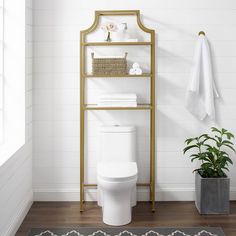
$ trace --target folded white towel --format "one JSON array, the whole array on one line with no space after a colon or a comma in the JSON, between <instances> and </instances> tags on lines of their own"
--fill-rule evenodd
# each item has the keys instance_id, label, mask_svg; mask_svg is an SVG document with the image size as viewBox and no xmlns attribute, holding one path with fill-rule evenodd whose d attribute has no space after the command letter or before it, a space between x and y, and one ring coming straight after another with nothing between
<instances>
[{"instance_id":1,"label":"folded white towel","mask_svg":"<svg viewBox=\"0 0 236 236\"><path fill-rule=\"evenodd\" d=\"M110 102L108 103L115 102L135 102L138 100L136 99L99 99L99 102Z\"/></svg>"},{"instance_id":2,"label":"folded white towel","mask_svg":"<svg viewBox=\"0 0 236 236\"><path fill-rule=\"evenodd\" d=\"M118 101L112 100L114 101L99 101L99 103L104 103L105 104L110 103L108 104L114 103L118 104L125 103L137 103L137 101L135 100L128 100Z\"/></svg>"},{"instance_id":3,"label":"folded white towel","mask_svg":"<svg viewBox=\"0 0 236 236\"><path fill-rule=\"evenodd\" d=\"M186 98L186 106L189 111L199 119L202 120L208 115L213 121L215 118L215 113L214 98L219 96L215 85L212 70L211 58L210 51L207 39L204 35L200 35L197 41L197 44L195 50L194 58L194 62L191 79L187 89Z\"/></svg>"},{"instance_id":4,"label":"folded white towel","mask_svg":"<svg viewBox=\"0 0 236 236\"><path fill-rule=\"evenodd\" d=\"M137 102L99 102L98 105L100 107L137 107Z\"/></svg>"},{"instance_id":5,"label":"folded white towel","mask_svg":"<svg viewBox=\"0 0 236 236\"><path fill-rule=\"evenodd\" d=\"M132 93L126 93L122 94L118 93L115 93L111 94L101 94L99 97L98 102L98 106L103 107L137 107L137 95Z\"/></svg>"},{"instance_id":6,"label":"folded white towel","mask_svg":"<svg viewBox=\"0 0 236 236\"><path fill-rule=\"evenodd\" d=\"M112 94L101 94L99 97L100 100L118 100L116 99L121 100L132 99L137 100L137 95L132 93L114 93Z\"/></svg>"}]
</instances>

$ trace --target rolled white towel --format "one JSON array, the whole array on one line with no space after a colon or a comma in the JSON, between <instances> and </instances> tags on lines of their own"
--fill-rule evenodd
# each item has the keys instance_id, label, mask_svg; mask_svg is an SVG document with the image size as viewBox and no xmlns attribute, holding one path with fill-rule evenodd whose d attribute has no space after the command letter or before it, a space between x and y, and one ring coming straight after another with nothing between
<instances>
[{"instance_id":1,"label":"rolled white towel","mask_svg":"<svg viewBox=\"0 0 236 236\"><path fill-rule=\"evenodd\" d=\"M135 75L135 73L136 73L134 68L131 68L129 71L130 76L131 75Z\"/></svg>"},{"instance_id":2,"label":"rolled white towel","mask_svg":"<svg viewBox=\"0 0 236 236\"><path fill-rule=\"evenodd\" d=\"M135 71L136 76L137 75L141 75L142 73L142 69L140 68L136 68Z\"/></svg>"},{"instance_id":3,"label":"rolled white towel","mask_svg":"<svg viewBox=\"0 0 236 236\"><path fill-rule=\"evenodd\" d=\"M136 69L140 68L140 66L136 61L134 64L133 62L132 68Z\"/></svg>"}]
</instances>

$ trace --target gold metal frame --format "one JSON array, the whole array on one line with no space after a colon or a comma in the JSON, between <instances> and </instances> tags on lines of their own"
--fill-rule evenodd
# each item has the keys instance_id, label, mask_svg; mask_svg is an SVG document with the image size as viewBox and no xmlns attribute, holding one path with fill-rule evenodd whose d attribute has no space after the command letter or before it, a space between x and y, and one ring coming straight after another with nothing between
<instances>
[{"instance_id":1,"label":"gold metal frame","mask_svg":"<svg viewBox=\"0 0 236 236\"><path fill-rule=\"evenodd\" d=\"M155 212L155 31L151 29L146 28L142 23L140 17L140 10L116 10L114 11L95 11L95 18L93 24L87 29L80 32L80 211L83 212L84 208L85 196L84 198L85 193L84 188L91 188L98 186L95 184L89 184L84 182L84 143L85 115L85 111L94 110L146 110L150 111L150 179L149 183L140 183L136 186L148 187L150 192L150 196L151 208L152 212ZM115 76L95 76L86 74L85 47L90 46L124 46L139 46L146 45L151 47L150 59L151 63L150 74L146 74L137 76L126 75L122 76L121 75ZM85 104L85 78L91 78L95 77L137 77L150 78L150 104L139 104L138 107L98 107L94 104ZM145 32L150 34L150 42L86 42L86 36L97 28L99 21L100 16L129 16L132 15L136 16L138 27Z\"/></svg>"}]
</instances>

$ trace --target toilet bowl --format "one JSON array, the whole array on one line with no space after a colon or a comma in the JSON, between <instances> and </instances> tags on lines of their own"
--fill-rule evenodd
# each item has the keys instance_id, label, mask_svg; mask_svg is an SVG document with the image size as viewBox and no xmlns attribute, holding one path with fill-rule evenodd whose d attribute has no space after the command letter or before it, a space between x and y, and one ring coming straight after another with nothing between
<instances>
[{"instance_id":1,"label":"toilet bowl","mask_svg":"<svg viewBox=\"0 0 236 236\"><path fill-rule=\"evenodd\" d=\"M131 222L132 208L136 203L136 187L138 171L136 160L136 129L132 126L107 126L101 128L101 159L97 166L98 199L98 205L102 207L103 215L103 222L106 224L116 226L127 224Z\"/></svg>"},{"instance_id":2,"label":"toilet bowl","mask_svg":"<svg viewBox=\"0 0 236 236\"><path fill-rule=\"evenodd\" d=\"M99 192L100 190L99 203L103 209L103 222L106 224L115 226L124 225L130 223L131 221L132 206L136 205L136 193L137 171L137 166L135 162L129 162L125 163L99 163L97 176L98 184Z\"/></svg>"}]
</instances>

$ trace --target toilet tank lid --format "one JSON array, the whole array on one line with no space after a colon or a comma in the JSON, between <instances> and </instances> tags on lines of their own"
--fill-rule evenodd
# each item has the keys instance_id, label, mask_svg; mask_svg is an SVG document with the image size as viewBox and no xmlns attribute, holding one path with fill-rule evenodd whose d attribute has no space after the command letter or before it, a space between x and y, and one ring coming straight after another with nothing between
<instances>
[{"instance_id":1,"label":"toilet tank lid","mask_svg":"<svg viewBox=\"0 0 236 236\"><path fill-rule=\"evenodd\" d=\"M101 126L100 131L104 133L121 133L132 132L136 131L136 130L135 126L124 126L115 125L111 126Z\"/></svg>"}]
</instances>

